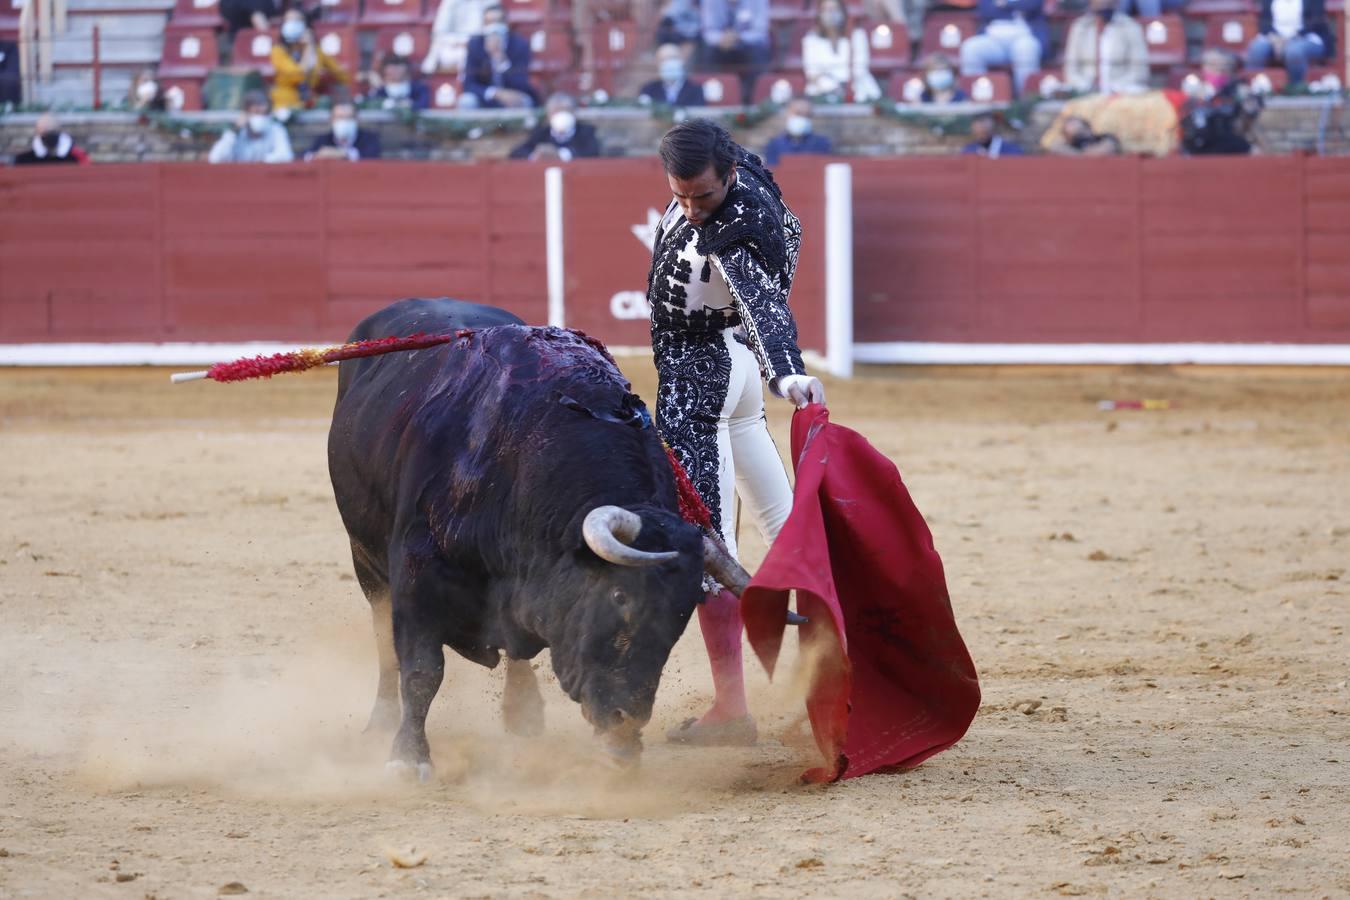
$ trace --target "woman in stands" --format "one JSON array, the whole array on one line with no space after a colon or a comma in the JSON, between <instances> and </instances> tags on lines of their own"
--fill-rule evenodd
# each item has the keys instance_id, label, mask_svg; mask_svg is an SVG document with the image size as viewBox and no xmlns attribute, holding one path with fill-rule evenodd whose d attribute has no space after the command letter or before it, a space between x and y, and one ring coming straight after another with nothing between
<instances>
[{"instance_id":1,"label":"woman in stands","mask_svg":"<svg viewBox=\"0 0 1350 900\"><path fill-rule=\"evenodd\" d=\"M809 98L866 103L878 99L882 93L869 68L869 53L866 29L852 26L843 3L838 0L820 0L814 28L802 38L803 67L806 77L805 93Z\"/></svg>"},{"instance_id":2,"label":"woman in stands","mask_svg":"<svg viewBox=\"0 0 1350 900\"><path fill-rule=\"evenodd\" d=\"M276 73L271 95L275 115L284 121L294 109L312 105L315 96L327 92L337 85L350 85L351 77L337 61L323 52L304 13L298 7L286 11L280 30L281 42L272 47L271 61Z\"/></svg>"},{"instance_id":3,"label":"woman in stands","mask_svg":"<svg viewBox=\"0 0 1350 900\"><path fill-rule=\"evenodd\" d=\"M439 72L457 73L463 70L469 39L483 31L483 13L488 7L498 5L498 0L441 0L432 28L430 49L421 66L423 73L430 74Z\"/></svg>"}]
</instances>

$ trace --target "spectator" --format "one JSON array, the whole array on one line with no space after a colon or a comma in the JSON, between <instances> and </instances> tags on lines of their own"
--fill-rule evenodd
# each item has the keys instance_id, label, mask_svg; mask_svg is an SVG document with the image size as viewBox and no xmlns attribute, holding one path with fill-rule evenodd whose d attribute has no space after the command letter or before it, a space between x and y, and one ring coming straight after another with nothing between
<instances>
[{"instance_id":1,"label":"spectator","mask_svg":"<svg viewBox=\"0 0 1350 900\"><path fill-rule=\"evenodd\" d=\"M281 41L272 47L271 60L275 73L271 96L277 117L285 121L296 108L311 106L316 96L331 92L336 85L350 86L351 78L338 62L322 51L305 15L299 8L290 8L285 14L280 31Z\"/></svg>"},{"instance_id":2,"label":"spectator","mask_svg":"<svg viewBox=\"0 0 1350 900\"><path fill-rule=\"evenodd\" d=\"M462 76L462 89L459 105L465 108L527 108L536 105L537 97L529 82L528 71L531 55L529 42L510 31L501 6L491 6L483 12L484 32L470 39L466 51L466 61Z\"/></svg>"},{"instance_id":3,"label":"spectator","mask_svg":"<svg viewBox=\"0 0 1350 900\"><path fill-rule=\"evenodd\" d=\"M421 111L429 108L431 104L431 91L424 81L413 77L411 63L404 57L387 57L381 68L381 86L371 95L371 99L379 102L382 109L390 110L404 110Z\"/></svg>"},{"instance_id":4,"label":"spectator","mask_svg":"<svg viewBox=\"0 0 1350 900\"><path fill-rule=\"evenodd\" d=\"M219 0L219 13L226 24L227 36L226 46L232 46L234 38L238 31L251 27L259 32L268 33L270 26L269 21L281 12L275 0Z\"/></svg>"},{"instance_id":5,"label":"spectator","mask_svg":"<svg viewBox=\"0 0 1350 900\"><path fill-rule=\"evenodd\" d=\"M1053 153L1060 155L1085 156L1099 156L1120 155L1122 148L1120 142L1113 134L1096 134L1088 121L1080 116L1070 116L1063 121L1059 136L1050 148Z\"/></svg>"},{"instance_id":6,"label":"spectator","mask_svg":"<svg viewBox=\"0 0 1350 900\"><path fill-rule=\"evenodd\" d=\"M344 159L354 161L380 158L382 151L379 133L359 128L356 106L348 98L340 98L333 103L330 114L330 132L317 138L303 157L307 162L316 159Z\"/></svg>"},{"instance_id":7,"label":"spectator","mask_svg":"<svg viewBox=\"0 0 1350 900\"><path fill-rule=\"evenodd\" d=\"M133 112L163 112L166 108L166 99L156 79L155 70L146 68L139 72L134 79L128 92L127 105Z\"/></svg>"},{"instance_id":8,"label":"spectator","mask_svg":"<svg viewBox=\"0 0 1350 900\"><path fill-rule=\"evenodd\" d=\"M87 154L75 145L72 136L62 130L59 120L53 114L45 114L39 117L35 125L31 149L16 155L14 159L14 165L56 164L88 164L89 160Z\"/></svg>"},{"instance_id":9,"label":"spectator","mask_svg":"<svg viewBox=\"0 0 1350 900\"><path fill-rule=\"evenodd\" d=\"M566 162L576 158L600 157L600 147L594 126L577 121L575 114L575 101L569 94L557 93L549 97L545 107L546 117L527 137L523 142L511 151L510 158L538 160L548 154Z\"/></svg>"},{"instance_id":10,"label":"spectator","mask_svg":"<svg viewBox=\"0 0 1350 900\"><path fill-rule=\"evenodd\" d=\"M281 163L294 161L293 150L285 128L270 115L270 104L266 94L260 91L249 91L244 95L243 108L234 128L223 133L211 150L208 157L210 163Z\"/></svg>"},{"instance_id":11,"label":"spectator","mask_svg":"<svg viewBox=\"0 0 1350 900\"><path fill-rule=\"evenodd\" d=\"M7 104L19 105L22 100L18 44L12 41L0 39L0 108Z\"/></svg>"},{"instance_id":12,"label":"spectator","mask_svg":"<svg viewBox=\"0 0 1350 900\"><path fill-rule=\"evenodd\" d=\"M662 10L656 33L656 42L659 47L669 44L675 45L680 49L683 61L687 62L698 47L701 29L701 14L696 0L670 0Z\"/></svg>"},{"instance_id":13,"label":"spectator","mask_svg":"<svg viewBox=\"0 0 1350 900\"><path fill-rule=\"evenodd\" d=\"M654 104L680 107L703 106L705 101L700 83L688 80L683 50L673 42L658 47L657 54L659 78L644 85L640 91L639 100L644 98Z\"/></svg>"},{"instance_id":14,"label":"spectator","mask_svg":"<svg viewBox=\"0 0 1350 900\"><path fill-rule=\"evenodd\" d=\"M951 59L943 54L933 53L924 60L924 86L919 98L922 103L955 103L968 101L969 97L957 83L955 67Z\"/></svg>"},{"instance_id":15,"label":"spectator","mask_svg":"<svg viewBox=\"0 0 1350 900\"><path fill-rule=\"evenodd\" d=\"M1254 144L1260 145L1260 135L1255 125L1263 107L1261 98L1250 91L1245 84L1233 77L1235 62L1230 54L1220 50L1208 50L1203 54L1201 83L1193 88L1189 81L1182 86L1192 95L1183 108L1181 124L1183 150L1189 155L1242 155L1252 152Z\"/></svg>"},{"instance_id":16,"label":"spectator","mask_svg":"<svg viewBox=\"0 0 1350 900\"><path fill-rule=\"evenodd\" d=\"M1123 11L1117 9L1118 0L1090 0L1090 9L1075 20L1070 27L1065 48L1065 80L1073 90L1082 93L1142 93L1149 88L1148 48L1142 26Z\"/></svg>"},{"instance_id":17,"label":"spectator","mask_svg":"<svg viewBox=\"0 0 1350 900\"><path fill-rule=\"evenodd\" d=\"M783 155L827 155L833 152L832 142L827 136L814 134L812 122L812 104L807 98L796 98L789 102L785 122L785 131L770 140L765 151L765 162L770 166L777 165Z\"/></svg>"},{"instance_id":18,"label":"spectator","mask_svg":"<svg viewBox=\"0 0 1350 900\"><path fill-rule=\"evenodd\" d=\"M421 71L426 74L441 72L460 72L464 67L468 42L473 36L482 32L484 11L488 8L496 5L496 0L441 0L432 27L430 49L421 66Z\"/></svg>"},{"instance_id":19,"label":"spectator","mask_svg":"<svg viewBox=\"0 0 1350 900\"><path fill-rule=\"evenodd\" d=\"M1020 145L1012 141L1005 141L998 133L998 118L993 112L985 112L974 117L971 123L971 132L973 140L962 149L962 154L974 154L994 158L1023 155L1023 150Z\"/></svg>"},{"instance_id":20,"label":"spectator","mask_svg":"<svg viewBox=\"0 0 1350 900\"><path fill-rule=\"evenodd\" d=\"M983 75L992 67L1011 65L1016 91L1020 93L1027 77L1039 70L1043 52L1049 43L1048 25L1043 10L1043 0L978 0L978 13L982 24L980 33L968 38L960 48L961 70L963 75Z\"/></svg>"},{"instance_id":21,"label":"spectator","mask_svg":"<svg viewBox=\"0 0 1350 900\"><path fill-rule=\"evenodd\" d=\"M812 99L846 100L850 87L853 102L864 103L872 102L881 96L881 90L869 69L869 47L866 29L852 26L842 0L820 0L814 28L802 38L802 59L806 79L805 94Z\"/></svg>"},{"instance_id":22,"label":"spectator","mask_svg":"<svg viewBox=\"0 0 1350 900\"><path fill-rule=\"evenodd\" d=\"M715 69L729 69L738 75L741 83L742 103L748 105L752 102L755 82L771 60L768 0L702 0L702 19L704 64Z\"/></svg>"},{"instance_id":23,"label":"spectator","mask_svg":"<svg viewBox=\"0 0 1350 900\"><path fill-rule=\"evenodd\" d=\"M1329 27L1324 0L1261 0L1258 28L1259 33L1247 48L1246 63L1248 68L1256 69L1269 67L1278 62L1283 62L1291 84L1305 83L1308 67L1333 57L1335 46L1335 36Z\"/></svg>"}]
</instances>

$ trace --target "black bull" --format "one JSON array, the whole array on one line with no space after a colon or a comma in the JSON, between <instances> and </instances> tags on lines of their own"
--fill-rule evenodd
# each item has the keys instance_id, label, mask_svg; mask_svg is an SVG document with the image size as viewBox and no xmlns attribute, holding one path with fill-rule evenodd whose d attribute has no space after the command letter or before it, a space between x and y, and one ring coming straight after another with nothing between
<instances>
[{"instance_id":1,"label":"black bull","mask_svg":"<svg viewBox=\"0 0 1350 900\"><path fill-rule=\"evenodd\" d=\"M351 340L473 329L447 345L342 362L329 444L329 467L339 510L351 540L356 576L371 605L381 668L371 727L396 729L390 765L414 767L423 779L432 772L424 719L443 678L443 645L489 668L508 657L504 711L508 730L529 734L542 729L542 702L528 661L547 647L559 681L619 762L632 761L640 750L640 729L650 717L661 671L696 606L705 569L729 585L743 584L745 576L718 546L679 516L675 480L647 411L607 354L569 331L526 326L512 314L490 307L445 299L401 301L367 318L352 333Z\"/></svg>"}]
</instances>

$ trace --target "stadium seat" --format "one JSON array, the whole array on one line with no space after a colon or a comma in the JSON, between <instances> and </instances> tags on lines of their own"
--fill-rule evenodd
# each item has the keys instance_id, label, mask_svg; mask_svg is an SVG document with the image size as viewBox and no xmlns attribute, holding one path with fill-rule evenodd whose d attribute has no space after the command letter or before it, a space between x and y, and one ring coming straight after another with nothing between
<instances>
[{"instance_id":1,"label":"stadium seat","mask_svg":"<svg viewBox=\"0 0 1350 900\"><path fill-rule=\"evenodd\" d=\"M542 25L522 34L529 40L531 55L530 72L561 72L571 67L573 63L573 47L570 28L558 25Z\"/></svg>"},{"instance_id":2,"label":"stadium seat","mask_svg":"<svg viewBox=\"0 0 1350 900\"><path fill-rule=\"evenodd\" d=\"M423 0L366 0L363 11L359 20L362 25L376 26L381 25L407 25L419 22L423 16Z\"/></svg>"},{"instance_id":3,"label":"stadium seat","mask_svg":"<svg viewBox=\"0 0 1350 900\"><path fill-rule=\"evenodd\" d=\"M549 0L505 0L502 4L508 22L514 24L527 24L544 22L548 17L550 6ZM435 6L433 2L428 6Z\"/></svg>"},{"instance_id":4,"label":"stadium seat","mask_svg":"<svg viewBox=\"0 0 1350 900\"><path fill-rule=\"evenodd\" d=\"M926 16L920 52L922 57L932 53L940 53L955 58L963 41L978 31L978 21L972 14L947 11L933 11Z\"/></svg>"},{"instance_id":5,"label":"stadium seat","mask_svg":"<svg viewBox=\"0 0 1350 900\"><path fill-rule=\"evenodd\" d=\"M358 0L320 0L318 7L320 17L319 21L325 24L350 24L357 20L359 13L359 7Z\"/></svg>"},{"instance_id":6,"label":"stadium seat","mask_svg":"<svg viewBox=\"0 0 1350 900\"><path fill-rule=\"evenodd\" d=\"M891 99L897 102L908 103L920 103L926 85L922 73L913 71L897 71L892 74L886 86L886 95Z\"/></svg>"},{"instance_id":7,"label":"stadium seat","mask_svg":"<svg viewBox=\"0 0 1350 900\"><path fill-rule=\"evenodd\" d=\"M437 75L428 77L427 81L431 97L431 109L454 109L457 103L460 91L460 81L457 76L449 75Z\"/></svg>"},{"instance_id":8,"label":"stadium seat","mask_svg":"<svg viewBox=\"0 0 1350 900\"><path fill-rule=\"evenodd\" d=\"M1025 96L1054 97L1061 93L1066 93L1070 90L1064 79L1063 71L1059 69L1047 69L1031 74L1027 79L1024 91Z\"/></svg>"},{"instance_id":9,"label":"stadium seat","mask_svg":"<svg viewBox=\"0 0 1350 900\"><path fill-rule=\"evenodd\" d=\"M1257 16L1250 14L1230 14L1205 17L1206 29L1204 43L1205 48L1222 48L1238 54L1244 53L1247 46L1257 34L1258 21Z\"/></svg>"},{"instance_id":10,"label":"stadium seat","mask_svg":"<svg viewBox=\"0 0 1350 900\"><path fill-rule=\"evenodd\" d=\"M1141 18L1140 23L1144 28L1146 42L1148 46L1150 66L1165 67L1184 64L1186 60L1186 39L1183 20L1179 15L1167 14L1162 16Z\"/></svg>"},{"instance_id":11,"label":"stadium seat","mask_svg":"<svg viewBox=\"0 0 1350 900\"><path fill-rule=\"evenodd\" d=\"M901 23L883 24L868 27L868 37L870 68L876 72L889 73L907 66L911 57L910 39L905 26Z\"/></svg>"},{"instance_id":12,"label":"stadium seat","mask_svg":"<svg viewBox=\"0 0 1350 900\"><path fill-rule=\"evenodd\" d=\"M219 59L218 41L216 31L208 27L185 28L171 27L165 31L161 58L157 74L162 78L202 79L212 69L217 67Z\"/></svg>"},{"instance_id":13,"label":"stadium seat","mask_svg":"<svg viewBox=\"0 0 1350 900\"><path fill-rule=\"evenodd\" d=\"M236 35L233 46L232 65L237 66L246 66L258 70L266 78L271 78L275 73L271 63L271 54L274 38L272 34L251 29L242 29Z\"/></svg>"},{"instance_id":14,"label":"stadium seat","mask_svg":"<svg viewBox=\"0 0 1350 900\"><path fill-rule=\"evenodd\" d=\"M222 25L218 0L176 0L170 15L168 25L169 29L182 28L216 28Z\"/></svg>"},{"instance_id":15,"label":"stadium seat","mask_svg":"<svg viewBox=\"0 0 1350 900\"><path fill-rule=\"evenodd\" d=\"M802 68L803 62L802 42L806 35L814 29L815 23L809 20L796 20L789 23L780 31L781 43L781 52L777 54L781 66L786 69L798 70Z\"/></svg>"},{"instance_id":16,"label":"stadium seat","mask_svg":"<svg viewBox=\"0 0 1350 900\"><path fill-rule=\"evenodd\" d=\"M805 77L801 72L781 71L765 73L756 79L752 100L756 104L771 100L776 103L785 103L794 97L801 96L805 85ZM739 83L735 96L739 99Z\"/></svg>"},{"instance_id":17,"label":"stadium seat","mask_svg":"<svg viewBox=\"0 0 1350 900\"><path fill-rule=\"evenodd\" d=\"M1186 15L1191 18L1206 18L1216 15L1222 16L1239 15L1258 12L1258 3L1254 0L1189 0L1185 8Z\"/></svg>"},{"instance_id":18,"label":"stadium seat","mask_svg":"<svg viewBox=\"0 0 1350 900\"><path fill-rule=\"evenodd\" d=\"M1282 68L1269 68L1271 69L1250 70L1239 73L1238 77L1252 87L1253 91L1260 94L1277 94L1285 89L1288 83L1288 73Z\"/></svg>"},{"instance_id":19,"label":"stadium seat","mask_svg":"<svg viewBox=\"0 0 1350 900\"><path fill-rule=\"evenodd\" d=\"M1011 101L1013 95L1011 77L1006 71L992 71L985 74L959 77L959 84L973 103L999 103Z\"/></svg>"},{"instance_id":20,"label":"stadium seat","mask_svg":"<svg viewBox=\"0 0 1350 900\"><path fill-rule=\"evenodd\" d=\"M715 107L737 105L740 99L740 82L736 76L717 73L702 77L703 96L706 105Z\"/></svg>"},{"instance_id":21,"label":"stadium seat","mask_svg":"<svg viewBox=\"0 0 1350 900\"><path fill-rule=\"evenodd\" d=\"M398 27L386 26L376 31L374 38L375 64L389 56L403 57L414 61L415 65L425 58L430 48L430 28L424 25L416 25L408 27Z\"/></svg>"},{"instance_id":22,"label":"stadium seat","mask_svg":"<svg viewBox=\"0 0 1350 900\"><path fill-rule=\"evenodd\" d=\"M202 97L202 83L200 79L186 78L165 78L161 69L160 76L160 86L166 102L166 111L172 113L183 111L198 111L203 108Z\"/></svg>"},{"instance_id":23,"label":"stadium seat","mask_svg":"<svg viewBox=\"0 0 1350 900\"><path fill-rule=\"evenodd\" d=\"M635 24L630 22L610 22L595 26L593 33L592 43L595 67L601 70L617 70L625 67L639 51L639 40Z\"/></svg>"},{"instance_id":24,"label":"stadium seat","mask_svg":"<svg viewBox=\"0 0 1350 900\"><path fill-rule=\"evenodd\" d=\"M813 16L813 10L808 0L770 0L770 21L789 22L799 20L810 20Z\"/></svg>"},{"instance_id":25,"label":"stadium seat","mask_svg":"<svg viewBox=\"0 0 1350 900\"><path fill-rule=\"evenodd\" d=\"M314 29L321 50L336 61L350 74L354 76L360 69L360 51L355 27L350 25L335 25L317 24Z\"/></svg>"}]
</instances>

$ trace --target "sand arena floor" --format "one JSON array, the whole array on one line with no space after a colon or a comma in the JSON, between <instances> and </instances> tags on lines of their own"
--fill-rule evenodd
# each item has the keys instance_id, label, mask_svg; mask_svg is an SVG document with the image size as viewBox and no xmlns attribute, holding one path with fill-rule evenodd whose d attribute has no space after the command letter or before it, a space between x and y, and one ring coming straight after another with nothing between
<instances>
[{"instance_id":1,"label":"sand arena floor","mask_svg":"<svg viewBox=\"0 0 1350 900\"><path fill-rule=\"evenodd\" d=\"M591 767L591 744L578 711L546 677L549 736L532 742L505 739L497 715L502 676L453 658L430 725L440 781L419 789L385 780L386 741L361 736L376 677L368 623L326 477L324 443L335 380L331 371L255 384L169 386L164 370L0 371L0 897L212 898L236 881L257 898L670 896L895 897L1350 895L1350 659L1345 632L1350 584L1350 372L1197 370L876 370L828 387L835 420L861 430L898 462L944 556L958 618L984 682L985 704L965 741L914 771L813 788L794 783L809 758L788 728L798 705L790 677L773 686L749 663L764 740L750 750L674 750L659 739L665 728L699 709L709 683L696 626L688 631L668 666L641 773L625 784ZM1170 398L1171 411L1099 413L1098 398ZM654 394L648 359L622 360L643 395ZM783 436L789 410L771 405L774 430Z\"/></svg>"}]
</instances>

